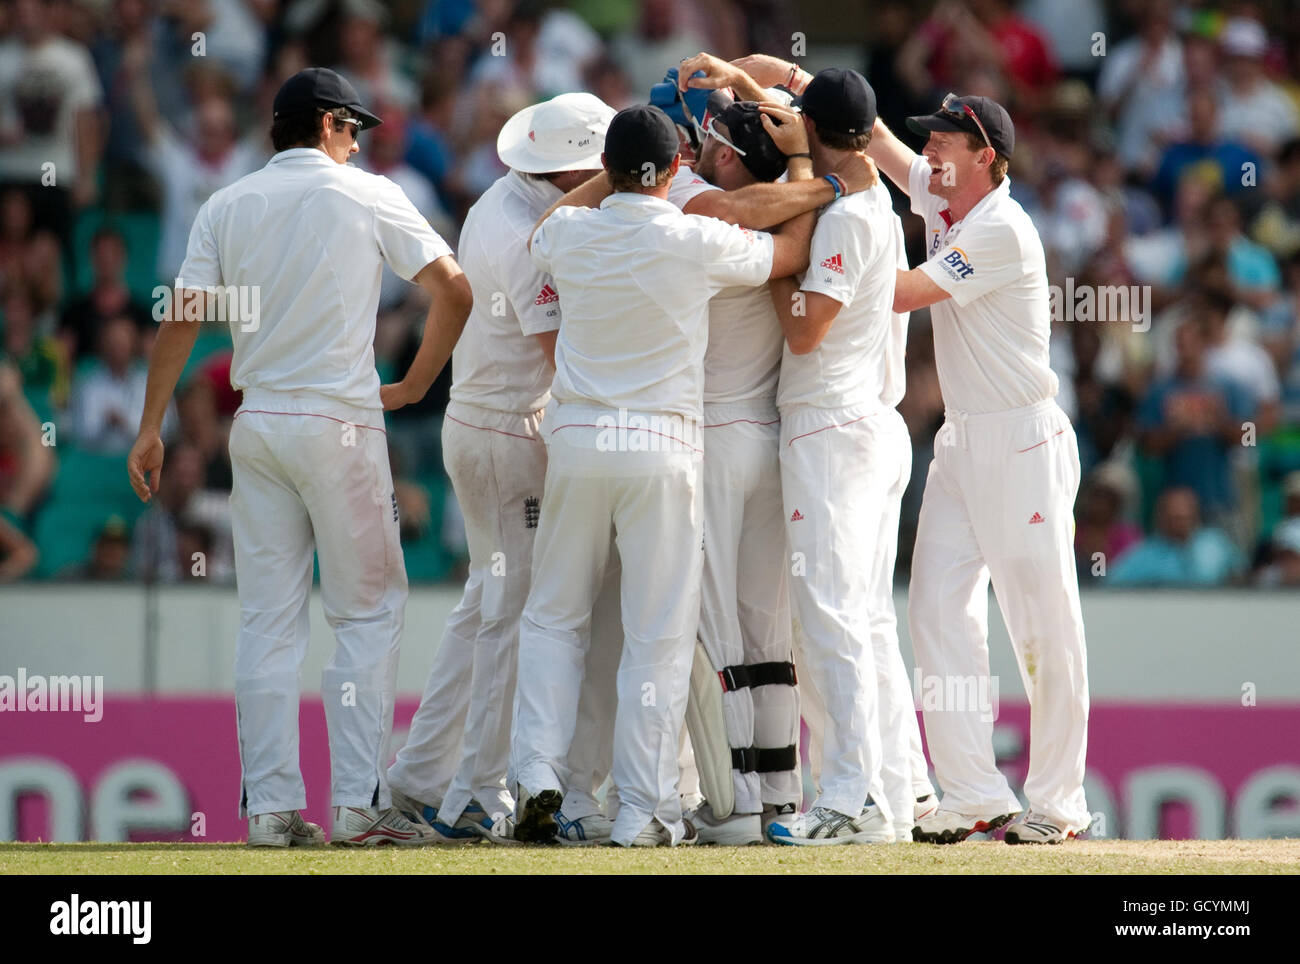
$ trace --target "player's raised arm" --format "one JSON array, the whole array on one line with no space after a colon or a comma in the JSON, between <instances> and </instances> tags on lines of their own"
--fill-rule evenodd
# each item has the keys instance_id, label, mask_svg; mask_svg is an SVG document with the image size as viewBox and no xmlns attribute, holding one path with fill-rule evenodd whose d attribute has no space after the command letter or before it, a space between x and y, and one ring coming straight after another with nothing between
<instances>
[{"instance_id":1,"label":"player's raised arm","mask_svg":"<svg viewBox=\"0 0 1300 964\"><path fill-rule=\"evenodd\" d=\"M908 182L908 173L917 155L891 132L878 117L874 123L872 139L867 149L867 153L886 176L905 194L910 194Z\"/></svg>"}]
</instances>

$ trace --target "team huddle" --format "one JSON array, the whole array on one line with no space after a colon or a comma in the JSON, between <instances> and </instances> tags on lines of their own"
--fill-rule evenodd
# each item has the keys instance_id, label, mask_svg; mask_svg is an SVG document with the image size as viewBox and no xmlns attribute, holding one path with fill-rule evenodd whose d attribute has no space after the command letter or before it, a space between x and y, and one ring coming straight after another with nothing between
<instances>
[{"instance_id":1,"label":"team huddle","mask_svg":"<svg viewBox=\"0 0 1300 964\"><path fill-rule=\"evenodd\" d=\"M339 242L362 276L384 260L434 297L421 350L403 382L381 387L374 376L350 399L300 372L262 371L280 321L268 311L260 332L236 337L232 382L246 394L231 442L241 619L236 682L244 809L253 846L321 843L324 831L299 815L306 799L297 765L295 666L305 643L306 593L300 570L278 575L264 501L291 489L307 528L294 545L320 551L322 594L340 645L324 681L333 765L334 843L615 845L953 843L1007 825L1008 843L1061 843L1089 826L1083 787L1088 702L1085 646L1072 547L1079 453L1048 362L1048 292L1042 244L1005 178L1015 132L1005 110L986 98L949 96L937 112L907 121L927 144L918 156L878 121L875 91L856 71L834 68L813 75L760 54L730 64L702 53L671 71L646 104L616 112L589 94L566 94L519 112L503 126L496 149L508 171L469 211L455 258L409 207L344 164L360 130L377 124L342 78L317 70L295 100L312 104L315 129L267 164L321 145L358 212L339 219L371 233ZM383 429L375 414L420 398L450 353L454 378L442 433L444 460L465 520L471 565L463 595L449 619L406 743L384 771L405 586L394 516L363 532L365 517L387 511L391 477L372 445L346 455L366 491L325 495L298 470L338 454L304 447L299 467L281 442L310 447L321 418ZM908 312L929 306L946 413L924 494L907 609L918 670L926 679L988 679L987 590L993 581L1032 708L1026 813L994 761L991 718L979 705L925 706L926 739L942 801L931 784L892 601L900 512L912 465L911 439L901 416ZM256 174L215 195L198 215L183 275L189 288L238 283L269 267L221 217L240 210ZM176 381L158 361L130 472L143 498L163 456L148 422ZM904 192L926 224L927 261L909 271L901 226L882 175ZM801 813L800 721L805 722L816 800ZM332 685L358 679L366 708L331 709ZM338 584L377 555L380 565L348 599ZM355 526L316 508L345 512L370 504ZM365 307L346 323L364 335Z\"/></svg>"}]
</instances>

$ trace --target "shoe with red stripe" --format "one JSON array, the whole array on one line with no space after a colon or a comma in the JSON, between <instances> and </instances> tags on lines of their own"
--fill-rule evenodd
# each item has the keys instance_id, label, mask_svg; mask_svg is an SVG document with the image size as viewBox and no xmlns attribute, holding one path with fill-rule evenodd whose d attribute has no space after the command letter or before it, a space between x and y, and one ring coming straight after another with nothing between
<instances>
[{"instance_id":1,"label":"shoe with red stripe","mask_svg":"<svg viewBox=\"0 0 1300 964\"><path fill-rule=\"evenodd\" d=\"M1019 810L998 814L983 815L967 814L948 809L941 805L933 814L918 821L913 831L913 839L918 842L941 844L960 843L975 833L989 833L1010 823L1020 811Z\"/></svg>"},{"instance_id":2,"label":"shoe with red stripe","mask_svg":"<svg viewBox=\"0 0 1300 964\"><path fill-rule=\"evenodd\" d=\"M1058 844L1074 838L1088 828L1068 828L1042 814L1031 811L1007 828L1004 839L1007 844Z\"/></svg>"},{"instance_id":3,"label":"shoe with red stripe","mask_svg":"<svg viewBox=\"0 0 1300 964\"><path fill-rule=\"evenodd\" d=\"M376 807L335 806L331 844L339 846L363 847L384 846L425 846L435 842L435 834L431 828L410 821L396 808L391 807L381 811Z\"/></svg>"}]
</instances>

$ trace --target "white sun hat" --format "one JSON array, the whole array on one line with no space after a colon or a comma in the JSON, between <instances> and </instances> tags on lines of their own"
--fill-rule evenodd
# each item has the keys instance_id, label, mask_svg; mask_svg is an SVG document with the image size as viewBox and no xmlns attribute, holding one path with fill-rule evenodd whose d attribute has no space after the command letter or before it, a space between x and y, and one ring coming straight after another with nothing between
<instances>
[{"instance_id":1,"label":"white sun hat","mask_svg":"<svg viewBox=\"0 0 1300 964\"><path fill-rule=\"evenodd\" d=\"M515 170L527 173L546 173L577 170L600 170L606 130L616 111L591 93L567 93L519 111L506 122L497 138L497 153L502 163Z\"/></svg>"}]
</instances>

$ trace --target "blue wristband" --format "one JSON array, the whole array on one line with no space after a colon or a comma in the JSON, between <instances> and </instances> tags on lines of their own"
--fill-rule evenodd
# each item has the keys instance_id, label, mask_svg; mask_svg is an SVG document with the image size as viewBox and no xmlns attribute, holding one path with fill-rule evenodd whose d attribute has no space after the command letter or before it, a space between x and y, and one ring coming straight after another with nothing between
<instances>
[{"instance_id":1,"label":"blue wristband","mask_svg":"<svg viewBox=\"0 0 1300 964\"><path fill-rule=\"evenodd\" d=\"M839 199L843 193L841 189L839 180L832 175L828 174L823 176L823 179L827 181L832 187L834 192L834 197L833 201Z\"/></svg>"}]
</instances>

